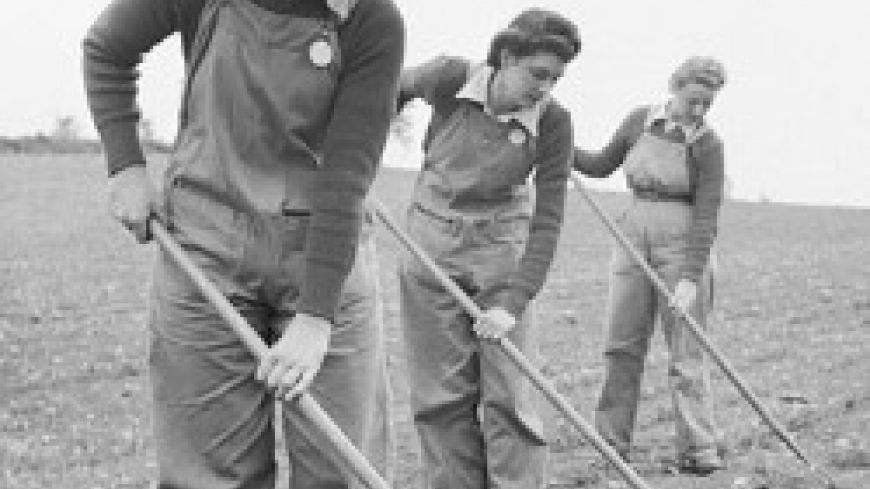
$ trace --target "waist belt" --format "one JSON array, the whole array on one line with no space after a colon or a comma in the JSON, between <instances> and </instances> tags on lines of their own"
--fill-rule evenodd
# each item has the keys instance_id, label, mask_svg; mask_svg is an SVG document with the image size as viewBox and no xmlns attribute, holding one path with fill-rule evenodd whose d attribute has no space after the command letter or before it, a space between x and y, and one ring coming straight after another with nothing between
<instances>
[{"instance_id":1,"label":"waist belt","mask_svg":"<svg viewBox=\"0 0 870 489\"><path fill-rule=\"evenodd\" d=\"M632 191L634 197L640 200L670 202L679 202L689 204L694 204L694 197L689 194L668 193L657 189L642 189L634 188Z\"/></svg>"},{"instance_id":2,"label":"waist belt","mask_svg":"<svg viewBox=\"0 0 870 489\"><path fill-rule=\"evenodd\" d=\"M513 231L519 218L518 216L472 217L458 214L444 215L435 210L429 208L419 202L412 202L412 209L429 220L439 224L452 234L457 235L466 230L473 229L479 231L484 231L492 233L501 234Z\"/></svg>"}]
</instances>

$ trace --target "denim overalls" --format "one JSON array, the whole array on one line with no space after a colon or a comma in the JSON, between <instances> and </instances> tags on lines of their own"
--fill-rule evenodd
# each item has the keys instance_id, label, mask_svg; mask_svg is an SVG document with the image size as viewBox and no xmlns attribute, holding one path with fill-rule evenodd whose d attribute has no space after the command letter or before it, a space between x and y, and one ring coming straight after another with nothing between
<instances>
[{"instance_id":1,"label":"denim overalls","mask_svg":"<svg viewBox=\"0 0 870 489\"><path fill-rule=\"evenodd\" d=\"M197 264L269 344L275 341L294 314L304 265L304 248L310 213L310 183L319 160L342 59L336 31L340 18L316 19L271 13L246 0L220 0L207 3L194 44L195 70L190 71L179 138L167 176L165 195L166 211L174 236ZM274 402L271 394L254 377L257 361L183 274L161 253L155 269L150 312L151 347L150 362L154 401L154 420L160 488L245 489L275 488ZM389 399L386 381L382 326L377 314L376 266L373 244L364 237L342 293L325 362L309 391L357 447L384 473L388 464ZM294 489L350 487L320 433L301 422L290 404L285 405L284 427Z\"/></svg>"},{"instance_id":2,"label":"denim overalls","mask_svg":"<svg viewBox=\"0 0 870 489\"><path fill-rule=\"evenodd\" d=\"M606 348L606 377L596 413L596 425L601 434L623 455L629 452L635 422L645 358L657 317L661 324L669 352L669 382L676 417L676 446L679 457L694 457L705 451L715 451L719 434L712 417L709 371L702 348L669 307L666 299L659 294L644 272L621 247L615 247L612 258L609 302L608 336ZM703 134L704 127L689 135L685 143L668 141L650 132L655 110L651 110L643 132L626 157L623 167L629 186L635 195L628 209L620 216L619 223L627 238L672 290L679 279L680 268L685 259L684 248L693 213L687 148ZM702 326L712 303L712 273L709 265L698 283L698 295L693 315Z\"/></svg>"},{"instance_id":3,"label":"denim overalls","mask_svg":"<svg viewBox=\"0 0 870 489\"><path fill-rule=\"evenodd\" d=\"M425 489L532 489L544 487L547 447L538 410L541 399L533 387L514 367L496 344L479 340L472 330L472 319L437 280L414 257L406 257L400 272L401 315L406 344L414 419L423 448ZM478 104L458 98L458 105L441 130L434 134L425 154L424 167L415 184L407 220L409 235L472 297L516 269L529 233L530 189L527 183L535 153L537 138L515 120L503 122L484 112ZM534 362L539 357L532 305L507 337Z\"/></svg>"}]
</instances>

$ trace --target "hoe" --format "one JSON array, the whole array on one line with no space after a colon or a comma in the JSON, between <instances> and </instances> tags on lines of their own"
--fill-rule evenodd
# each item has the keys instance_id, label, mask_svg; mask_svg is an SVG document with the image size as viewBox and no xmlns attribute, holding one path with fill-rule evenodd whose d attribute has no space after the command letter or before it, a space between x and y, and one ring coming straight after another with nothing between
<instances>
[{"instance_id":1,"label":"hoe","mask_svg":"<svg viewBox=\"0 0 870 489\"><path fill-rule=\"evenodd\" d=\"M175 241L161 223L156 220L151 220L150 229L155 239L171 258L185 273L245 344L256 357L261 358L266 352L268 348L264 342L219 290L198 268ZM370 489L390 489L390 487L312 397L304 392L294 402L294 410L327 437L335 451L332 455L346 471L351 473Z\"/></svg>"},{"instance_id":2,"label":"hoe","mask_svg":"<svg viewBox=\"0 0 870 489\"><path fill-rule=\"evenodd\" d=\"M592 444L634 489L652 489L639 476L597 432L571 405L565 397L558 393L552 383L505 337L497 340L500 348L515 365L532 383ZM424 250L411 239L396 223L382 204L373 198L371 204L376 215L409 253L421 261L424 265L450 293L472 318L479 318L483 312L477 304L429 257Z\"/></svg>"},{"instance_id":3,"label":"hoe","mask_svg":"<svg viewBox=\"0 0 870 489\"><path fill-rule=\"evenodd\" d=\"M582 196L592 208L617 241L632 257L635 262L641 267L660 294L667 299L671 307L684 319L684 323L734 386L760 417L797 458L807 465L810 471L818 476L826 489L837 489L832 477L818 465L814 464L753 392L709 338L692 315L677 305L673 296L665 283L645 260L643 256L629 241L616 224L586 190L578 174L572 174L573 181Z\"/></svg>"}]
</instances>

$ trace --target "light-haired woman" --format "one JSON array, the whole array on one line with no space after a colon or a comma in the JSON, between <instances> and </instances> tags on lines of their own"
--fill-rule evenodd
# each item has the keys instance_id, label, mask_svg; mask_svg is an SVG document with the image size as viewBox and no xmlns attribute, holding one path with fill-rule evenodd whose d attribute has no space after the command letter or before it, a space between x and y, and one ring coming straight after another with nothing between
<instances>
[{"instance_id":1,"label":"light-haired woman","mask_svg":"<svg viewBox=\"0 0 870 489\"><path fill-rule=\"evenodd\" d=\"M590 177L606 177L621 167L633 196L631 203L619 219L622 230L671 289L679 306L688 311L703 325L712 304L711 248L715 240L720 206L723 199L724 167L723 143L706 122L705 116L726 81L725 69L718 60L708 57L691 57L679 65L669 79L670 98L664 103L636 108L624 120L607 145L599 152L575 150L574 168ZM596 425L602 435L627 459L630 450L645 359L656 319L660 318L669 353L669 382L675 412L677 461L680 471L705 475L724 466L718 449L720 436L713 418L709 373L704 351L642 270L620 246L613 251L608 315L608 335L605 353L606 377L596 412Z\"/></svg>"}]
</instances>

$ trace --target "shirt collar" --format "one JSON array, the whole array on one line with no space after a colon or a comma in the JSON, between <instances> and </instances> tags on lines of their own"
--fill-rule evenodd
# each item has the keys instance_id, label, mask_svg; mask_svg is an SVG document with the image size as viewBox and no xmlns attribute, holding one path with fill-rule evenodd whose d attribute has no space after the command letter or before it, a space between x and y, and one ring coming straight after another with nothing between
<instances>
[{"instance_id":1,"label":"shirt collar","mask_svg":"<svg viewBox=\"0 0 870 489\"><path fill-rule=\"evenodd\" d=\"M704 122L697 126L684 124L673 120L670 113L669 104L665 103L651 107L650 115L650 124L659 121L664 121L665 132L670 132L676 127L680 128L687 142L694 140L706 130Z\"/></svg>"},{"instance_id":2,"label":"shirt collar","mask_svg":"<svg viewBox=\"0 0 870 489\"><path fill-rule=\"evenodd\" d=\"M339 18L343 23L349 17L351 12L359 0L326 0L327 5Z\"/></svg>"},{"instance_id":3,"label":"shirt collar","mask_svg":"<svg viewBox=\"0 0 870 489\"><path fill-rule=\"evenodd\" d=\"M466 83L457 94L457 98L469 100L481 104L485 113L492 115L491 109L488 103L488 86L495 69L487 64L481 64L472 68L469 78ZM493 116L499 121L504 123L514 120L521 124L531 136L536 137L538 124L546 105L549 101L549 97L545 97L529 108Z\"/></svg>"}]
</instances>

